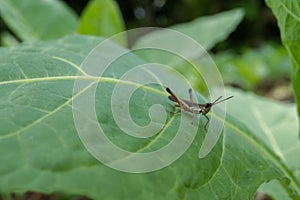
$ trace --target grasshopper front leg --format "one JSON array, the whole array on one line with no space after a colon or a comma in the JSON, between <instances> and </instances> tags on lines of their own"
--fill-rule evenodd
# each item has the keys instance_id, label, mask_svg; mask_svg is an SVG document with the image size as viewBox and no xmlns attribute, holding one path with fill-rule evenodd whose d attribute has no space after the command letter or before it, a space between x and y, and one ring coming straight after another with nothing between
<instances>
[{"instance_id":1,"label":"grasshopper front leg","mask_svg":"<svg viewBox=\"0 0 300 200\"><path fill-rule=\"evenodd\" d=\"M207 116L206 114L203 114L207 120L207 121L204 126L205 131L207 132L207 126L210 120Z\"/></svg>"}]
</instances>

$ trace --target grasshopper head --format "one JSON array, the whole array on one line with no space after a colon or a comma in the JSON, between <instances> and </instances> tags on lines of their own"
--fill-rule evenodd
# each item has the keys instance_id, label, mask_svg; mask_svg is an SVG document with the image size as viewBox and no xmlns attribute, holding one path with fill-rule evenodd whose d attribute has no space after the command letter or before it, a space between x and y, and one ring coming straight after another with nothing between
<instances>
[{"instance_id":1,"label":"grasshopper head","mask_svg":"<svg viewBox=\"0 0 300 200\"><path fill-rule=\"evenodd\" d=\"M206 103L204 107L203 109L202 107L202 112L204 115L208 113L213 105L213 103Z\"/></svg>"}]
</instances>

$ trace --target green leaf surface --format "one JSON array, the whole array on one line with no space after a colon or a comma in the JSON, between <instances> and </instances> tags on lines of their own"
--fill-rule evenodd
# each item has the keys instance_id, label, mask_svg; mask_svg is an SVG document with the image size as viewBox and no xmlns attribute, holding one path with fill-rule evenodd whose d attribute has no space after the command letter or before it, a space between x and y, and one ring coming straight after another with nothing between
<instances>
[{"instance_id":1,"label":"green leaf surface","mask_svg":"<svg viewBox=\"0 0 300 200\"><path fill-rule=\"evenodd\" d=\"M293 83L293 87L296 98L298 110L298 116L300 116L300 86L299 88L300 82L300 36L299 38L300 30L300 1L278 0L266 0L266 2L270 8L271 8L277 19L280 30L282 43L283 43L289 54L291 62L293 66L291 75Z\"/></svg>"},{"instance_id":2,"label":"green leaf surface","mask_svg":"<svg viewBox=\"0 0 300 200\"><path fill-rule=\"evenodd\" d=\"M124 31L124 24L120 10L117 3L112 0L94 0L90 1L83 11L81 16L80 25L77 33L83 34L96 35L104 37L109 37L120 32ZM126 38L122 38L125 40L119 44L124 44Z\"/></svg>"},{"instance_id":3,"label":"green leaf surface","mask_svg":"<svg viewBox=\"0 0 300 200\"><path fill-rule=\"evenodd\" d=\"M250 131L256 139L257 144L261 144L261 148L272 152L272 160L280 169L286 179L282 179L281 182L273 181L264 185L261 190L276 199L286 199L281 197L289 197L288 199L300 199L300 162L298 154L300 150L300 141L297 135L298 126L297 119L297 115L295 105L274 102L269 100L263 99L251 94L243 95L234 93L233 95L238 98L238 102L232 104L228 104L228 108L233 116L238 116L240 121L246 121ZM289 184L284 185L284 182L289 182ZM279 192L282 196L277 196ZM243 106L242 113L241 110L242 105Z\"/></svg>"},{"instance_id":4,"label":"green leaf surface","mask_svg":"<svg viewBox=\"0 0 300 200\"><path fill-rule=\"evenodd\" d=\"M25 0L0 0L0 12L1 16L7 25L15 35L19 37L23 41L32 41L47 40L59 38L69 34L74 33L77 27L77 17L75 13L62 1L54 0L49 1L47 0Z\"/></svg>"},{"instance_id":5,"label":"green leaf surface","mask_svg":"<svg viewBox=\"0 0 300 200\"><path fill-rule=\"evenodd\" d=\"M293 135L287 136L292 130L296 119L294 109L289 107L283 112L285 105L258 99L240 92L234 92L235 97L228 102L228 113L241 121L229 116L225 121L226 130L212 151L203 159L198 159L198 152L205 135L201 121L197 135L189 149L177 160L169 166L157 171L143 174L133 174L121 172L105 166L90 155L81 142L75 129L72 112L72 100L77 97L73 93L73 85L75 80L79 78L83 79L87 77L79 74L87 73L80 69L80 64L92 49L102 40L98 38L82 36L72 36L55 41L21 45L13 48L0 48L0 164L0 193L6 193L16 191L37 191L45 193L55 192L84 195L94 199L229 199L252 199L257 189L263 182L287 176L292 181L288 187L299 193L299 182L292 178L295 172L289 169L300 164L298 160L288 160L288 164L282 161L269 137L270 133L265 134L266 126L276 126L280 132L285 128L291 128L282 136L294 138L293 144L286 144L281 140L283 147L293 145L296 141ZM102 124L108 137L120 147L134 152L155 150L160 148L172 140L177 129L181 116L188 116L192 119L187 113L172 115L174 108L172 103L168 100L167 95L161 87L150 85L140 88L135 92L130 101L130 109L133 120L142 125L149 123L149 108L154 104L161 104L167 112L168 125L158 134L149 138L134 138L125 134L116 124L111 115L111 102L110 98L114 87L124 73L143 62L138 56L129 56L114 63L101 79L97 88L95 108L97 112L98 123ZM103 54L109 56L115 49L107 49ZM249 109L255 116L248 115L244 109ZM98 80L97 76L88 78ZM268 121L256 121L261 118ZM293 157L283 157L289 159Z\"/></svg>"},{"instance_id":6,"label":"green leaf surface","mask_svg":"<svg viewBox=\"0 0 300 200\"><path fill-rule=\"evenodd\" d=\"M233 32L243 19L244 15L244 11L241 9L235 9L227 11L210 16L204 16L194 20L189 23L175 25L170 27L171 28L178 31L183 33L191 37L201 44L205 50L209 50L215 46L219 42L224 40Z\"/></svg>"},{"instance_id":7,"label":"green leaf surface","mask_svg":"<svg viewBox=\"0 0 300 200\"><path fill-rule=\"evenodd\" d=\"M243 9L236 9L220 13L210 16L206 16L200 17L190 22L176 25L167 28L169 28L178 31L192 38L196 41L207 51L214 47L217 43L222 41L226 39L236 28L243 18L244 14ZM196 52L194 53L190 46L180 43L174 43L174 38L168 33L170 31L158 30L149 33L142 37L138 39L136 43L134 44L137 49L140 46L155 46L155 44L159 44L160 46L169 45L177 47L177 49L181 49L183 55L188 59L196 59L202 56ZM145 59L151 61L155 59L162 63L168 64L172 63L174 66L178 61L174 59L174 55L170 55L165 53L161 51L153 52L149 53L145 51L145 53L138 54Z\"/></svg>"}]
</instances>

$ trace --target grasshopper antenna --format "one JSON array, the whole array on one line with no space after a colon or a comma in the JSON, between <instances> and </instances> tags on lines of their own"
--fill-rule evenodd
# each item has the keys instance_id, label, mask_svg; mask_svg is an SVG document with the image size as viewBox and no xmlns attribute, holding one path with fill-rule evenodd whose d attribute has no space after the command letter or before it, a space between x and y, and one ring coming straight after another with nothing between
<instances>
[{"instance_id":1,"label":"grasshopper antenna","mask_svg":"<svg viewBox=\"0 0 300 200\"><path fill-rule=\"evenodd\" d=\"M220 103L227 100L235 96L231 96L221 100L220 99L223 97L221 96L212 103L212 105L215 105L219 103ZM220 100L220 101L219 101Z\"/></svg>"}]
</instances>

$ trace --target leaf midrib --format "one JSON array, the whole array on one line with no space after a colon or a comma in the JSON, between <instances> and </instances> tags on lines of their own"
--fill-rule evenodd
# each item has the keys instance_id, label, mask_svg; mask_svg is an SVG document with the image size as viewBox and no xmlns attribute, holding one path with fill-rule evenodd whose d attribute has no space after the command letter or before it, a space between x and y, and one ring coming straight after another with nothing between
<instances>
[{"instance_id":1,"label":"leaf midrib","mask_svg":"<svg viewBox=\"0 0 300 200\"><path fill-rule=\"evenodd\" d=\"M53 77L45 77L39 78L23 79L7 81L0 82L0 85L16 84L23 83L21 84L28 83L32 83L48 81L72 80L85 80L94 81L83 90L74 95L69 99L52 111L43 116L24 127L18 130L4 135L5 136L0 136L0 139L2 139L10 137L17 135L31 127L35 125L52 115L56 113L66 106L77 97L84 92L94 84L100 82L108 82L122 84L131 86L140 87L148 91L159 94L165 96L167 96L167 94L157 89L134 82L125 80L115 79L117 78L106 77L84 76L57 76Z\"/></svg>"},{"instance_id":2,"label":"leaf midrib","mask_svg":"<svg viewBox=\"0 0 300 200\"><path fill-rule=\"evenodd\" d=\"M49 77L42 77L25 79L21 79L5 81L0 82L0 85L16 84L23 83L43 82L49 81L53 81L72 80L87 80L97 82L108 82L122 84L130 86L140 87L148 91L159 94L164 96L168 96L167 95L166 93L154 88L144 85L131 81L125 80L121 80L116 78L108 77L85 76L51 76Z\"/></svg>"}]
</instances>

